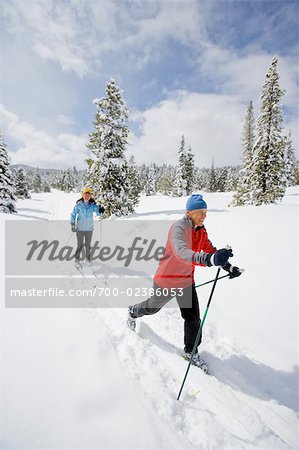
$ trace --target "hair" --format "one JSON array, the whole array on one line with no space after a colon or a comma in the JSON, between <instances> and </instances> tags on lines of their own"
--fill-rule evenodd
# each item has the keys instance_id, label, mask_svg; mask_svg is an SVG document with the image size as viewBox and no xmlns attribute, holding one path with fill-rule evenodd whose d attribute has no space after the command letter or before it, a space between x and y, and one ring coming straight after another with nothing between
<instances>
[{"instance_id":1,"label":"hair","mask_svg":"<svg viewBox=\"0 0 299 450\"><path fill-rule=\"evenodd\" d=\"M90 198L88 202L89 203L96 203L94 199L92 198ZM84 201L83 196L81 198L76 201L76 203L79 203L80 201Z\"/></svg>"}]
</instances>

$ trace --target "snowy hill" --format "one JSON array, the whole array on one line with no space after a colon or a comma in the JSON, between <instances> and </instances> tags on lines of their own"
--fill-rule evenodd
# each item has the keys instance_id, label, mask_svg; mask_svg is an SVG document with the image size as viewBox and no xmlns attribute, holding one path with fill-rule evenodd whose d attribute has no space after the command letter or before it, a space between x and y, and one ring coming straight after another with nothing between
<instances>
[{"instance_id":1,"label":"snowy hill","mask_svg":"<svg viewBox=\"0 0 299 450\"><path fill-rule=\"evenodd\" d=\"M186 362L177 354L183 343L183 324L178 308L166 308L154 316L139 319L136 335L126 328L126 309L4 309L4 287L2 282L1 323L2 350L0 363L1 391L1 426L0 449L40 449L160 450L177 449L298 449L298 411L298 319L297 300L298 240L298 208L299 188L289 188L282 204L259 207L228 208L231 193L204 194L209 209L206 225L210 240L219 248L230 244L234 251L233 263L247 270L239 279L219 281L205 324L203 342L200 349L214 376L207 376L192 366L180 402L176 399L186 368ZM78 194L67 194L55 191L48 194L34 194L32 199L18 201L18 215L0 215L1 237L4 249L4 220L41 220L68 219ZM136 213L124 220L171 220L181 217L187 199L157 196L142 198ZM196 268L196 281L200 283L215 277L216 268ZM212 286L197 288L202 314ZM5 274L3 256L1 266L1 278Z\"/></svg>"}]
</instances>

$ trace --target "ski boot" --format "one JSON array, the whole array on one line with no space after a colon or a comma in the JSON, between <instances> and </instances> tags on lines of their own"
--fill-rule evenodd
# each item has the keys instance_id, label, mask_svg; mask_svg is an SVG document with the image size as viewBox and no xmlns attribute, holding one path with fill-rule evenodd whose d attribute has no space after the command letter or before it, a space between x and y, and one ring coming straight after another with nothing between
<instances>
[{"instance_id":1,"label":"ski boot","mask_svg":"<svg viewBox=\"0 0 299 450\"><path fill-rule=\"evenodd\" d=\"M131 306L129 306L128 311L127 324L128 328L132 331L135 331L136 326L136 322L137 318L135 316L133 312L133 307Z\"/></svg>"},{"instance_id":2,"label":"ski boot","mask_svg":"<svg viewBox=\"0 0 299 450\"><path fill-rule=\"evenodd\" d=\"M196 366L197 367L198 367L205 373L209 375L210 374L208 366L206 362L202 359L200 357L199 353L195 353L192 358L191 360L191 353L184 351L183 356L186 360L191 361L191 364Z\"/></svg>"}]
</instances>

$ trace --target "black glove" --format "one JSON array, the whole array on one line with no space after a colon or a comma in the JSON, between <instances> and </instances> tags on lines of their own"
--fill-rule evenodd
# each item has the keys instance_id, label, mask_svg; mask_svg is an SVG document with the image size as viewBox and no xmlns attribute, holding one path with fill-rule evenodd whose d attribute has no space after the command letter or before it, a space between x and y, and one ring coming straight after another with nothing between
<instances>
[{"instance_id":1,"label":"black glove","mask_svg":"<svg viewBox=\"0 0 299 450\"><path fill-rule=\"evenodd\" d=\"M103 206L100 205L99 207L99 211L102 215L103 214L105 210Z\"/></svg>"},{"instance_id":2,"label":"black glove","mask_svg":"<svg viewBox=\"0 0 299 450\"><path fill-rule=\"evenodd\" d=\"M76 227L75 223L71 223L71 228L72 232L76 232Z\"/></svg>"},{"instance_id":3,"label":"black glove","mask_svg":"<svg viewBox=\"0 0 299 450\"><path fill-rule=\"evenodd\" d=\"M210 259L210 263L211 265L220 266L224 266L227 262L229 258L233 256L232 250L230 249L219 249L221 250L217 250L214 254L211 255Z\"/></svg>"},{"instance_id":4,"label":"black glove","mask_svg":"<svg viewBox=\"0 0 299 450\"><path fill-rule=\"evenodd\" d=\"M231 264L227 262L222 268L228 272L229 272L229 278L231 279L237 277L238 277L242 274L241 270L237 267L236 266L232 266Z\"/></svg>"}]
</instances>

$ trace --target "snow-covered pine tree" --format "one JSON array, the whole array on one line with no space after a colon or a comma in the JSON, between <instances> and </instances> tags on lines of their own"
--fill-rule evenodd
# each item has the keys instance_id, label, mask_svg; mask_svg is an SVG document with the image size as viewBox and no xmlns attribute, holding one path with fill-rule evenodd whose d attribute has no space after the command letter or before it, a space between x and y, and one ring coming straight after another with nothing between
<instances>
[{"instance_id":1,"label":"snow-covered pine tree","mask_svg":"<svg viewBox=\"0 0 299 450\"><path fill-rule=\"evenodd\" d=\"M74 188L75 184L73 176L73 172L69 169L68 169L64 171L61 183L62 186L61 189L66 192L72 192Z\"/></svg>"},{"instance_id":2,"label":"snow-covered pine tree","mask_svg":"<svg viewBox=\"0 0 299 450\"><path fill-rule=\"evenodd\" d=\"M146 196L152 196L156 195L156 184L157 174L156 176L157 170L155 164L156 163L151 163L150 166L147 181L145 188L145 192Z\"/></svg>"},{"instance_id":3,"label":"snow-covered pine tree","mask_svg":"<svg viewBox=\"0 0 299 450\"><path fill-rule=\"evenodd\" d=\"M173 195L176 196L186 196L187 194L187 170L186 166L187 160L187 156L185 148L185 139L184 135L182 135L180 144L178 152L178 165L176 169L176 174L174 182L173 191Z\"/></svg>"},{"instance_id":4,"label":"snow-covered pine tree","mask_svg":"<svg viewBox=\"0 0 299 450\"><path fill-rule=\"evenodd\" d=\"M77 171L76 166L73 166L72 174L73 182L73 190L77 191L81 189L80 180L80 176L78 170Z\"/></svg>"},{"instance_id":5,"label":"snow-covered pine tree","mask_svg":"<svg viewBox=\"0 0 299 450\"><path fill-rule=\"evenodd\" d=\"M50 188L56 188L54 189L58 188L59 180L59 173L60 172L56 171L54 172L53 172L49 179L49 184Z\"/></svg>"},{"instance_id":6,"label":"snow-covered pine tree","mask_svg":"<svg viewBox=\"0 0 299 450\"><path fill-rule=\"evenodd\" d=\"M235 175L235 171L232 167L228 167L227 172L227 176L225 185L224 190L230 192L230 191L234 191L236 189L237 181L238 178Z\"/></svg>"},{"instance_id":7,"label":"snow-covered pine tree","mask_svg":"<svg viewBox=\"0 0 299 450\"><path fill-rule=\"evenodd\" d=\"M64 184L65 170L64 170L60 172L58 178L57 185L57 189L63 191L64 191Z\"/></svg>"},{"instance_id":8,"label":"snow-covered pine tree","mask_svg":"<svg viewBox=\"0 0 299 450\"><path fill-rule=\"evenodd\" d=\"M283 118L280 101L285 92L279 86L279 76L277 68L278 60L276 56L272 60L271 65L266 75L266 80L262 88L260 115L257 120L256 135L256 140L253 148L252 167L250 171L251 189L252 191L250 204L258 205L272 203L277 200L281 200L285 192L285 163L284 158L285 140L282 134L282 126Z\"/></svg>"},{"instance_id":9,"label":"snow-covered pine tree","mask_svg":"<svg viewBox=\"0 0 299 450\"><path fill-rule=\"evenodd\" d=\"M172 194L173 190L175 175L175 169L173 166L164 164L163 165L161 169L161 173L157 181L157 191L163 194L163 195L167 195L169 196Z\"/></svg>"},{"instance_id":10,"label":"snow-covered pine tree","mask_svg":"<svg viewBox=\"0 0 299 450\"><path fill-rule=\"evenodd\" d=\"M143 163L141 166L139 166L137 170L138 170L141 186L141 191L144 191L145 193L145 189L148 177L149 169L150 168Z\"/></svg>"},{"instance_id":11,"label":"snow-covered pine tree","mask_svg":"<svg viewBox=\"0 0 299 450\"><path fill-rule=\"evenodd\" d=\"M296 162L295 175L295 179L294 181L295 185L299 185L299 163L297 160Z\"/></svg>"},{"instance_id":12,"label":"snow-covered pine tree","mask_svg":"<svg viewBox=\"0 0 299 450\"><path fill-rule=\"evenodd\" d=\"M214 159L212 159L212 162L211 167L209 170L206 182L206 190L209 192L216 192L217 190L217 184L216 173L214 165Z\"/></svg>"},{"instance_id":13,"label":"snow-covered pine tree","mask_svg":"<svg viewBox=\"0 0 299 450\"><path fill-rule=\"evenodd\" d=\"M251 186L251 176L253 153L254 139L255 141L254 132L254 122L253 105L251 100L247 108L244 125L242 139L243 152L242 161L242 167L240 171L237 185L235 193L231 204L234 206L240 206L251 202L252 187Z\"/></svg>"},{"instance_id":14,"label":"snow-covered pine tree","mask_svg":"<svg viewBox=\"0 0 299 450\"><path fill-rule=\"evenodd\" d=\"M14 187L13 176L11 171L9 167L10 161L9 156L8 158L7 148L0 130L0 212L9 213L16 213L17 211L15 205L16 199L14 193Z\"/></svg>"},{"instance_id":15,"label":"snow-covered pine tree","mask_svg":"<svg viewBox=\"0 0 299 450\"><path fill-rule=\"evenodd\" d=\"M137 201L135 196L131 197L131 190L128 178L128 164L125 157L126 144L129 130L127 125L128 113L122 94L123 93L112 78L106 85L106 97L94 100L97 110L94 123L95 131L90 134L87 146L91 151L92 155L92 162L88 171L88 184L93 190L95 200L104 206L106 216L113 214L117 216L126 215L134 211Z\"/></svg>"},{"instance_id":16,"label":"snow-covered pine tree","mask_svg":"<svg viewBox=\"0 0 299 450\"><path fill-rule=\"evenodd\" d=\"M202 190L205 186L206 185L204 172L202 168L195 167L194 174L194 189L195 191Z\"/></svg>"},{"instance_id":17,"label":"snow-covered pine tree","mask_svg":"<svg viewBox=\"0 0 299 450\"><path fill-rule=\"evenodd\" d=\"M31 190L34 192L38 193L42 191L42 182L41 177L39 171L39 169L37 169L32 179L31 186Z\"/></svg>"},{"instance_id":18,"label":"snow-covered pine tree","mask_svg":"<svg viewBox=\"0 0 299 450\"><path fill-rule=\"evenodd\" d=\"M42 189L41 187L42 192L47 193L51 192L51 190L49 182L45 179L42 183Z\"/></svg>"},{"instance_id":19,"label":"snow-covered pine tree","mask_svg":"<svg viewBox=\"0 0 299 450\"><path fill-rule=\"evenodd\" d=\"M29 192L29 188L27 179L26 174L23 167L19 167L15 172L14 176L15 194L16 197L22 199L26 199L30 198Z\"/></svg>"},{"instance_id":20,"label":"snow-covered pine tree","mask_svg":"<svg viewBox=\"0 0 299 450\"><path fill-rule=\"evenodd\" d=\"M227 175L228 171L226 167L222 167L215 170L216 174L216 190L219 192L224 192L225 190L226 183L227 179Z\"/></svg>"},{"instance_id":21,"label":"snow-covered pine tree","mask_svg":"<svg viewBox=\"0 0 299 450\"><path fill-rule=\"evenodd\" d=\"M296 185L296 176L297 162L295 157L293 145L292 140L291 130L289 130L288 136L285 137L285 170L286 186L292 186Z\"/></svg>"},{"instance_id":22,"label":"snow-covered pine tree","mask_svg":"<svg viewBox=\"0 0 299 450\"><path fill-rule=\"evenodd\" d=\"M140 194L142 189L142 186L139 174L136 166L135 159L133 155L132 154L129 158L128 165L128 171L127 175L130 187L129 198L133 200L134 205L138 203L139 201Z\"/></svg>"},{"instance_id":23,"label":"snow-covered pine tree","mask_svg":"<svg viewBox=\"0 0 299 450\"><path fill-rule=\"evenodd\" d=\"M186 195L186 185L187 185L186 181L183 177L182 167L183 166L179 165L176 167L174 183L173 184L173 188L172 192L173 196L182 197L180 196Z\"/></svg>"},{"instance_id":24,"label":"snow-covered pine tree","mask_svg":"<svg viewBox=\"0 0 299 450\"><path fill-rule=\"evenodd\" d=\"M191 146L190 145L186 154L185 163L185 171L184 175L186 182L186 195L190 195L193 191L194 183L194 171L195 173L194 156Z\"/></svg>"}]
</instances>

